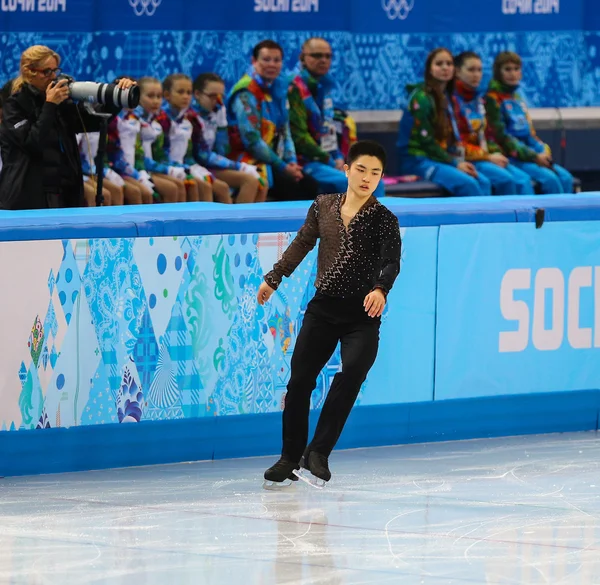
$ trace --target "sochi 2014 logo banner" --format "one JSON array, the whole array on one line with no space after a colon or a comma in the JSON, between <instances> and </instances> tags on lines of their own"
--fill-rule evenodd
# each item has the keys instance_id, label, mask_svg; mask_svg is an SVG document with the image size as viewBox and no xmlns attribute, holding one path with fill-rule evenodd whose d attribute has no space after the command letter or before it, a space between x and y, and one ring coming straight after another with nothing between
<instances>
[{"instance_id":1,"label":"sochi 2014 logo banner","mask_svg":"<svg viewBox=\"0 0 600 585\"><path fill-rule=\"evenodd\" d=\"M414 0L382 0L382 6L387 15L390 20L404 20L407 18L414 6Z\"/></svg>"},{"instance_id":2,"label":"sochi 2014 logo banner","mask_svg":"<svg viewBox=\"0 0 600 585\"><path fill-rule=\"evenodd\" d=\"M157 8L161 4L162 0L127 0L133 9L136 16L153 16Z\"/></svg>"}]
</instances>

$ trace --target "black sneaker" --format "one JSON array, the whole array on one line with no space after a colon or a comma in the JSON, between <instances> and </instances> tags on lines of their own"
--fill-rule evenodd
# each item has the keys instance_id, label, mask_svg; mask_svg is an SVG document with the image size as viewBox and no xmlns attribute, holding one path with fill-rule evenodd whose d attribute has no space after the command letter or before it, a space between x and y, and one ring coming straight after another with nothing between
<instances>
[{"instance_id":1,"label":"black sneaker","mask_svg":"<svg viewBox=\"0 0 600 585\"><path fill-rule=\"evenodd\" d=\"M264 479L271 482L280 483L284 482L287 480L297 481L297 477L293 473L294 469L299 469L298 463L292 461L284 456L282 456L274 465L265 471L264 475Z\"/></svg>"}]
</instances>

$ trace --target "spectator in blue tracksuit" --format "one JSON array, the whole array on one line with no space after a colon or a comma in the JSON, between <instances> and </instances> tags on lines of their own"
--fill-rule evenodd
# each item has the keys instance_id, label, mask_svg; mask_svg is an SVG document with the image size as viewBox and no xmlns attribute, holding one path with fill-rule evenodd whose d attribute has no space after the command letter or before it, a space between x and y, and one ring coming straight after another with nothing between
<instances>
[{"instance_id":1,"label":"spectator in blue tracksuit","mask_svg":"<svg viewBox=\"0 0 600 585\"><path fill-rule=\"evenodd\" d=\"M539 184L543 193L548 194L573 193L573 177L567 170L553 162L550 147L537 137L525 103L518 91L522 76L521 59L516 53L504 52L497 56L494 65L494 78L490 84L486 98L486 111L494 142L499 145L512 164L524 171Z\"/></svg>"},{"instance_id":2,"label":"spectator in blue tracksuit","mask_svg":"<svg viewBox=\"0 0 600 585\"><path fill-rule=\"evenodd\" d=\"M488 131L484 96L479 92L482 76L482 60L476 53L468 51L455 56L455 80L453 94L453 103L459 134L465 149L465 160L471 162L478 172L489 179L497 195L514 195L519 194L534 195L531 177L511 163L491 137Z\"/></svg>"}]
</instances>

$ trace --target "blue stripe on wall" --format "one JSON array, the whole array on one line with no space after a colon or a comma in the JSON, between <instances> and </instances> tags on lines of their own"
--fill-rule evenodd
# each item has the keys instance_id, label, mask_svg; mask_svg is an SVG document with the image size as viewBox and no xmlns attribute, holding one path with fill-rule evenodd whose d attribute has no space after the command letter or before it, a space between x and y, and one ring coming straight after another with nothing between
<instances>
[{"instance_id":1,"label":"blue stripe on wall","mask_svg":"<svg viewBox=\"0 0 600 585\"><path fill-rule=\"evenodd\" d=\"M0 433L0 475L7 476L53 473L143 465L276 454L280 451L281 413L267 414L91 426ZM600 390L592 390L404 404L356 407L352 413L338 445L339 449L529 434L598 430L598 418L600 414ZM314 429L319 410L311 412L311 434Z\"/></svg>"}]
</instances>

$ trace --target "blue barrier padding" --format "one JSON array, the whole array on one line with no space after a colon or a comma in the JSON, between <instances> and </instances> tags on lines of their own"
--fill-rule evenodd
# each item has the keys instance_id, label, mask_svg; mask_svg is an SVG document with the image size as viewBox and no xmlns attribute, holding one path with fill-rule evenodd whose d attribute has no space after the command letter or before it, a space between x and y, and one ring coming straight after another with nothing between
<instances>
[{"instance_id":1,"label":"blue barrier padding","mask_svg":"<svg viewBox=\"0 0 600 585\"><path fill-rule=\"evenodd\" d=\"M177 236L193 235L295 231L303 224L310 201L239 205L228 206L215 203L196 203L73 209L65 210L0 211L0 241L13 241L51 239L141 237ZM380 199L399 217L402 227L411 227L479 223L501 223L533 220L537 207L546 208L546 219L554 221L592 220L600 218L600 192L576 195L517 197L481 197L465 199L407 199L392 197Z\"/></svg>"},{"instance_id":2,"label":"blue barrier padding","mask_svg":"<svg viewBox=\"0 0 600 585\"><path fill-rule=\"evenodd\" d=\"M600 219L600 198L597 193L582 193L575 196L565 198L564 196L545 196L536 206L545 208L545 221L592 221Z\"/></svg>"},{"instance_id":3,"label":"blue barrier padding","mask_svg":"<svg viewBox=\"0 0 600 585\"><path fill-rule=\"evenodd\" d=\"M281 445L281 413L176 420L74 427L67 429L50 429L4 432L0 433L0 476L9 476L68 472L86 470L263 455L278 455ZM388 445L542 433L598 430L598 417L600 413L600 390L531 394L404 404L356 407L352 412L337 448L342 449ZM314 410L311 414L311 434L320 412ZM257 473L256 482L262 481L262 476Z\"/></svg>"}]
</instances>

